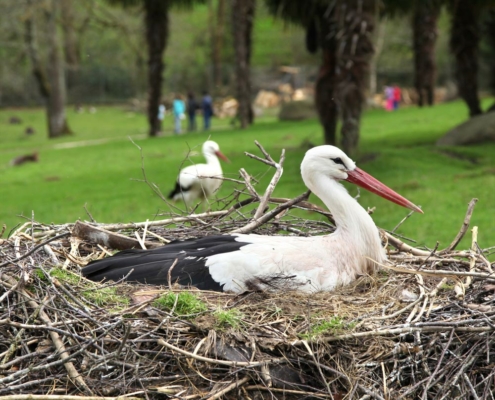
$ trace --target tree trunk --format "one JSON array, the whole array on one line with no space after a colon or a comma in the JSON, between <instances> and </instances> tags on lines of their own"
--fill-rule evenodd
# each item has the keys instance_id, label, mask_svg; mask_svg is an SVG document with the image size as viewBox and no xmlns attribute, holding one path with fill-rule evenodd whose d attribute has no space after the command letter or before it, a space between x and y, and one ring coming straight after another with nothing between
<instances>
[{"instance_id":1,"label":"tree trunk","mask_svg":"<svg viewBox=\"0 0 495 400\"><path fill-rule=\"evenodd\" d=\"M251 91L250 68L251 44L252 27L254 18L255 0L232 0L232 15L233 29L236 72L237 100L239 104L238 112L241 128L243 129L253 122L254 115L251 105Z\"/></svg>"},{"instance_id":2,"label":"tree trunk","mask_svg":"<svg viewBox=\"0 0 495 400\"><path fill-rule=\"evenodd\" d=\"M148 80L149 84L148 95L148 110L149 136L154 137L159 135L161 131L161 122L158 117L159 106L161 101L162 77L164 67L163 56L168 40L168 18L169 0L144 0L145 16L146 38L148 49Z\"/></svg>"},{"instance_id":3,"label":"tree trunk","mask_svg":"<svg viewBox=\"0 0 495 400\"><path fill-rule=\"evenodd\" d=\"M438 34L437 29L437 23L440 12L440 6L432 1L428 3L417 2L414 11L412 23L413 35L414 64L415 68L414 84L418 97L418 105L421 107L426 103L431 106L434 101L434 93L436 77L435 45Z\"/></svg>"},{"instance_id":4,"label":"tree trunk","mask_svg":"<svg viewBox=\"0 0 495 400\"><path fill-rule=\"evenodd\" d=\"M337 64L336 55L335 21L333 13L326 13L323 8L319 13L318 24L314 26L314 22L308 27L307 38L307 48L311 51L314 46L310 44L314 41L309 39L315 34L310 31L317 29L318 43L322 50L322 61L317 78L315 88L315 103L319 118L324 130L324 140L325 144L336 145L336 133L338 118L338 108L335 99L335 91Z\"/></svg>"},{"instance_id":5,"label":"tree trunk","mask_svg":"<svg viewBox=\"0 0 495 400\"><path fill-rule=\"evenodd\" d=\"M38 41L36 28L34 22L35 20L34 15L33 0L28 0L29 14L25 21L25 39L28 53L32 66L32 72L38 85L40 93L45 100L50 96L50 87L47 75L40 58L37 43Z\"/></svg>"},{"instance_id":6,"label":"tree trunk","mask_svg":"<svg viewBox=\"0 0 495 400\"><path fill-rule=\"evenodd\" d=\"M211 45L212 46L211 50L213 73L213 83L216 92L222 85L222 51L224 39L225 17L225 0L217 0L216 19L214 15L214 4L213 0L209 0L210 13Z\"/></svg>"},{"instance_id":7,"label":"tree trunk","mask_svg":"<svg viewBox=\"0 0 495 400\"><path fill-rule=\"evenodd\" d=\"M377 86L377 74L378 60L381 53L383 49L386 33L386 25L387 19L385 18L381 21L379 21L379 14L375 12L375 18L378 22L374 43L375 43L375 51L373 56L370 61L369 82L369 97L372 98L376 95L378 91Z\"/></svg>"},{"instance_id":8,"label":"tree trunk","mask_svg":"<svg viewBox=\"0 0 495 400\"><path fill-rule=\"evenodd\" d=\"M455 76L457 81L459 93L468 106L471 117L482 113L478 94L477 79L478 65L479 25L478 21L479 17L479 8L472 2L464 0L452 0L450 5L452 17L452 21L450 43L450 47L455 59Z\"/></svg>"},{"instance_id":9,"label":"tree trunk","mask_svg":"<svg viewBox=\"0 0 495 400\"><path fill-rule=\"evenodd\" d=\"M372 36L374 25L375 0L341 0L337 2L336 17L338 28L336 35L337 39L337 83L335 90L336 98L342 117L342 148L347 154L352 154L358 146L359 140L359 130L360 118L365 97L366 83L370 61L373 54Z\"/></svg>"},{"instance_id":10,"label":"tree trunk","mask_svg":"<svg viewBox=\"0 0 495 400\"><path fill-rule=\"evenodd\" d=\"M485 24L485 32L489 48L487 57L486 57L491 74L490 87L493 95L495 92L495 9L491 9L493 10L489 10ZM495 111L495 102L488 110L489 112Z\"/></svg>"},{"instance_id":11,"label":"tree trunk","mask_svg":"<svg viewBox=\"0 0 495 400\"><path fill-rule=\"evenodd\" d=\"M73 7L73 0L60 0L61 9L62 27L64 35L64 52L66 64L70 70L75 70L78 68L80 60L77 41L74 24L75 24L75 19Z\"/></svg>"},{"instance_id":12,"label":"tree trunk","mask_svg":"<svg viewBox=\"0 0 495 400\"><path fill-rule=\"evenodd\" d=\"M63 59L61 55L60 43L57 31L57 18L59 6L59 0L51 0L51 9L47 11L49 43L48 64L48 79L50 87L49 95L47 99L47 111L49 138L55 138L66 134L70 134L71 132L67 123L65 111L66 89L65 75Z\"/></svg>"}]
</instances>

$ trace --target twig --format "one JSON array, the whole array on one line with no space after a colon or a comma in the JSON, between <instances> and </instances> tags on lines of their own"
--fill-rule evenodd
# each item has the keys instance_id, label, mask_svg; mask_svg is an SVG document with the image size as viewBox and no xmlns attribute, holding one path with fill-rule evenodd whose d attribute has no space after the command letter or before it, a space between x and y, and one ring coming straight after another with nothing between
<instances>
[{"instance_id":1,"label":"twig","mask_svg":"<svg viewBox=\"0 0 495 400\"><path fill-rule=\"evenodd\" d=\"M273 218L279 213L284 210L298 203L302 200L306 198L308 192L306 192L291 200L277 207L271 211L265 214L258 219L250 222L243 227L232 230L230 233L246 233L250 232L268 221Z\"/></svg>"},{"instance_id":2,"label":"twig","mask_svg":"<svg viewBox=\"0 0 495 400\"><path fill-rule=\"evenodd\" d=\"M131 397L123 396L111 397L89 396L62 395L47 395L25 394L13 394L15 395L0 396L0 400L142 400L138 397Z\"/></svg>"},{"instance_id":3,"label":"twig","mask_svg":"<svg viewBox=\"0 0 495 400\"><path fill-rule=\"evenodd\" d=\"M276 171L263 195L260 200L260 203L253 217L253 221L259 219L263 214L268 203L268 201L282 175L283 171L283 163L285 159L285 151L283 148L280 158L279 163L274 163L272 158L268 154L258 142L255 142L260 149L264 154L266 159L271 163L269 164L276 168Z\"/></svg>"},{"instance_id":4,"label":"twig","mask_svg":"<svg viewBox=\"0 0 495 400\"><path fill-rule=\"evenodd\" d=\"M227 366L250 367L250 368L255 367L261 366L267 364L281 364L287 362L287 360L283 358L275 358L262 361L258 362L235 362L216 359L200 356L179 348L170 344L161 338L157 340L158 344L168 348L175 351L188 357L194 358L199 361Z\"/></svg>"},{"instance_id":5,"label":"twig","mask_svg":"<svg viewBox=\"0 0 495 400\"><path fill-rule=\"evenodd\" d=\"M45 246L47 244L51 242L70 235L70 232L67 232L56 236L41 243L22 255L15 258L15 259L7 261L1 264L0 263L0 268L10 264L13 264L35 253L41 248Z\"/></svg>"},{"instance_id":6,"label":"twig","mask_svg":"<svg viewBox=\"0 0 495 400\"><path fill-rule=\"evenodd\" d=\"M394 233L407 219L415 213L415 211L411 211L392 229L391 233Z\"/></svg>"},{"instance_id":7,"label":"twig","mask_svg":"<svg viewBox=\"0 0 495 400\"><path fill-rule=\"evenodd\" d=\"M217 392L213 395L206 400L215 400L221 397L225 394L249 381L252 378L248 377L245 377L240 380L234 382L223 389Z\"/></svg>"},{"instance_id":8,"label":"twig","mask_svg":"<svg viewBox=\"0 0 495 400\"><path fill-rule=\"evenodd\" d=\"M239 171L244 180L244 183L246 187L250 193L252 197L254 197L258 202L260 198L260 197L251 183L251 179L249 175L245 170L244 168L241 168Z\"/></svg>"},{"instance_id":9,"label":"twig","mask_svg":"<svg viewBox=\"0 0 495 400\"><path fill-rule=\"evenodd\" d=\"M445 249L440 251L439 254L443 254L448 253L455 249L464 236L467 231L469 227L471 217L475 206L478 200L477 198L473 198L469 203L467 211L462 225L458 233L450 245L445 248Z\"/></svg>"},{"instance_id":10,"label":"twig","mask_svg":"<svg viewBox=\"0 0 495 400\"><path fill-rule=\"evenodd\" d=\"M431 255L431 252L418 249L406 244L391 234L387 232L383 231L383 232L387 239L389 243L393 246L398 250L402 252L410 253L414 255L421 256L427 256Z\"/></svg>"}]
</instances>

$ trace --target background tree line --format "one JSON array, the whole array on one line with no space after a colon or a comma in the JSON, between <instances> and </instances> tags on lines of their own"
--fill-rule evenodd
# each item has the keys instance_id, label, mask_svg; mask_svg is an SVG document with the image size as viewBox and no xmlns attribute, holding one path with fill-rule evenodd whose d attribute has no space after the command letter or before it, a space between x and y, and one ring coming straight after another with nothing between
<instances>
[{"instance_id":1,"label":"background tree line","mask_svg":"<svg viewBox=\"0 0 495 400\"><path fill-rule=\"evenodd\" d=\"M391 79L404 84L413 83L418 92L420 105L432 104L434 87L438 78L450 71L472 116L482 113L479 100L479 71L482 66L487 76L495 77L495 2L491 0L464 1L460 0L312 0L305 2L282 0L212 0L204 1L182 0L23 0L5 2L0 27L5 39L0 49L4 62L2 74L3 102L16 97L16 88L24 82L36 82L40 99L46 103L49 134L54 137L71 132L64 111L67 89L72 103L99 96L90 91L96 81L103 81L100 100L108 101L140 96L147 92L147 111L150 137L159 133L158 106L164 92L207 88L219 95L233 94L239 101L239 122L243 128L253 122L251 103L256 90L252 82L252 66L275 67L282 64L313 65L318 68L315 74L315 101L327 144L337 142L337 122L341 120L341 146L351 153L359 143L359 122L367 94L381 88L376 82L376 72L399 60L411 60L410 66L399 67ZM445 51L448 42L451 55Z\"/></svg>"}]
</instances>

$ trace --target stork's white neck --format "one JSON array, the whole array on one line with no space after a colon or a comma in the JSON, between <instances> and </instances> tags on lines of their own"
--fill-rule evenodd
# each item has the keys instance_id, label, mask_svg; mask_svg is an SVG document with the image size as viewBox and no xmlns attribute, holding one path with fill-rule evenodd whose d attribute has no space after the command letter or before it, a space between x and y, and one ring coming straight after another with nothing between
<instances>
[{"instance_id":1,"label":"stork's white neck","mask_svg":"<svg viewBox=\"0 0 495 400\"><path fill-rule=\"evenodd\" d=\"M202 155L204 155L207 164L216 168L217 169L221 170L221 166L220 161L216 155L217 154L211 153L206 153L206 152Z\"/></svg>"},{"instance_id":2,"label":"stork's white neck","mask_svg":"<svg viewBox=\"0 0 495 400\"><path fill-rule=\"evenodd\" d=\"M337 228L334 234L342 237L342 242L346 242L350 244L349 249L358 254L351 254L354 256L358 256L363 272L369 269L374 263L370 262L367 258L382 263L386 258L385 253L382 247L378 229L370 216L358 202L349 194L344 186L337 181L329 177L322 173L317 172L310 179L305 181L309 189L322 200L331 212L336 223Z\"/></svg>"}]
</instances>

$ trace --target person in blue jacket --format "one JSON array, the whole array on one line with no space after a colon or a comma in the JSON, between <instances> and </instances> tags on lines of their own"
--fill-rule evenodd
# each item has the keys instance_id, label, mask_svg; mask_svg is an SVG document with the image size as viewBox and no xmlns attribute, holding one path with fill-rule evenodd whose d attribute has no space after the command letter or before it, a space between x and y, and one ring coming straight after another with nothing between
<instances>
[{"instance_id":1,"label":"person in blue jacket","mask_svg":"<svg viewBox=\"0 0 495 400\"><path fill-rule=\"evenodd\" d=\"M181 120L185 118L185 105L183 100L182 100L180 95L176 95L175 99L173 101L174 126L174 133L177 134L181 134L182 130L181 129Z\"/></svg>"}]
</instances>

